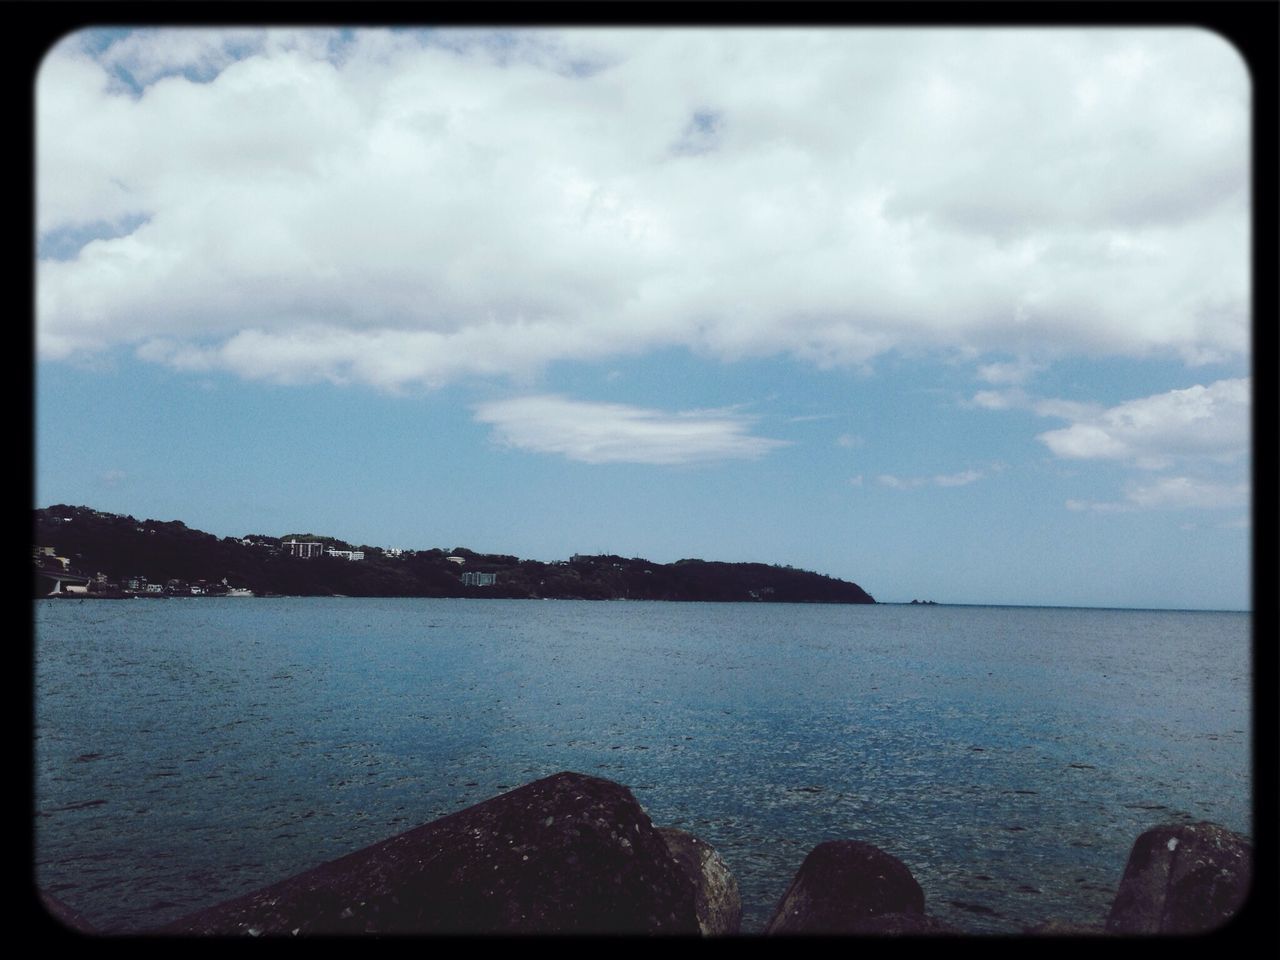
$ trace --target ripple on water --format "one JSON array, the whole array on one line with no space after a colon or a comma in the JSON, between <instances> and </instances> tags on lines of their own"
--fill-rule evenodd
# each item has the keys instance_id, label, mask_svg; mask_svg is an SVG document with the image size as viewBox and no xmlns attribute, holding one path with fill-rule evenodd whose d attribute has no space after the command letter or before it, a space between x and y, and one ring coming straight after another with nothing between
<instances>
[{"instance_id":1,"label":"ripple on water","mask_svg":"<svg viewBox=\"0 0 1280 960\"><path fill-rule=\"evenodd\" d=\"M103 927L138 928L275 880L560 769L595 771L629 785L656 823L688 828L717 848L739 878L746 930L760 930L809 849L840 835L873 843L907 863L925 891L929 910L965 929L1012 933L1048 917L1092 923L1104 914L1134 837L1149 825L1204 811L1247 833L1249 824L1248 738L1237 718L1248 713L1248 618L1108 612L949 608L946 636L931 634L919 610L741 605L279 600L232 609L177 603L94 624L75 612L95 605L37 604L36 683L37 876L44 887L75 894L69 904ZM1162 695L1137 698L1135 688L1154 684Z\"/></svg>"}]
</instances>

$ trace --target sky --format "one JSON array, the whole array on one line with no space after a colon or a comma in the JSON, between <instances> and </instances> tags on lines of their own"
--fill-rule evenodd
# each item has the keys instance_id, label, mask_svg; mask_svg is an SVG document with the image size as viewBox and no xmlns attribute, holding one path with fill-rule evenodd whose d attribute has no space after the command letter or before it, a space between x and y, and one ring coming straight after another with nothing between
<instances>
[{"instance_id":1,"label":"sky","mask_svg":"<svg viewBox=\"0 0 1280 960\"><path fill-rule=\"evenodd\" d=\"M1244 62L1222 37L1194 28L356 30L194 29L85 30L61 38L36 74L35 505L66 503L191 525L220 536L312 532L385 548L466 547L545 561L586 553L790 564L856 582L880 601L1249 610L1251 513L1250 79Z\"/></svg>"}]
</instances>

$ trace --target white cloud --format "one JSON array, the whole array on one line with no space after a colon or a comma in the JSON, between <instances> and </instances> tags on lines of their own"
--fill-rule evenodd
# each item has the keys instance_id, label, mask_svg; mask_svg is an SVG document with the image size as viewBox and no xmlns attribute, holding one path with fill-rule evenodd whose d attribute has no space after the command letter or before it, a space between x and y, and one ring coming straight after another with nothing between
<instances>
[{"instance_id":1,"label":"white cloud","mask_svg":"<svg viewBox=\"0 0 1280 960\"><path fill-rule=\"evenodd\" d=\"M977 372L980 379L993 385L1014 384L1023 384L1035 373L1045 369L1043 365L1024 358L1008 363L995 362L980 366Z\"/></svg>"},{"instance_id":2,"label":"white cloud","mask_svg":"<svg viewBox=\"0 0 1280 960\"><path fill-rule=\"evenodd\" d=\"M934 476L933 481L936 485L946 487L962 486L970 484L982 478L983 474L981 472L973 470L967 470L955 474Z\"/></svg>"},{"instance_id":3,"label":"white cloud","mask_svg":"<svg viewBox=\"0 0 1280 960\"><path fill-rule=\"evenodd\" d=\"M1035 413L1041 416L1072 420L1083 420L1097 415L1104 409L1098 404L1054 398L1044 398L1038 400L1030 401L1030 407Z\"/></svg>"},{"instance_id":4,"label":"white cloud","mask_svg":"<svg viewBox=\"0 0 1280 960\"><path fill-rule=\"evenodd\" d=\"M845 448L853 448L861 446L865 441L861 436L847 433L839 436L836 440L836 445Z\"/></svg>"},{"instance_id":5,"label":"white cloud","mask_svg":"<svg viewBox=\"0 0 1280 960\"><path fill-rule=\"evenodd\" d=\"M1246 483L1226 484L1205 481L1183 476L1171 476L1162 478L1151 483L1132 485L1126 492L1127 500L1140 508L1173 509L1204 509L1237 508L1248 503L1250 486Z\"/></svg>"},{"instance_id":6,"label":"white cloud","mask_svg":"<svg viewBox=\"0 0 1280 960\"><path fill-rule=\"evenodd\" d=\"M1097 404L1058 398L1039 398L1032 395L1019 386L1001 390L982 390L977 392L967 401L962 401L962 405L990 410L1027 409L1040 416L1072 420L1082 420L1096 415L1104 409Z\"/></svg>"},{"instance_id":7,"label":"white cloud","mask_svg":"<svg viewBox=\"0 0 1280 960\"><path fill-rule=\"evenodd\" d=\"M785 353L822 366L861 365L895 347L1036 357L1072 353L1179 356L1188 362L1241 358L1248 352L1248 76L1233 50L1200 30L1054 30L591 30L487 32L145 31L92 53L76 34L47 55L37 81L37 226L48 250L94 224L127 233L91 242L70 259L41 261L37 273L37 348L44 358L67 358L127 344L156 362L283 380L331 378L392 388L479 375L522 375L557 359L600 359L677 345L726 359ZM1036 369L1023 359L980 367L987 383L1015 386Z\"/></svg>"},{"instance_id":8,"label":"white cloud","mask_svg":"<svg viewBox=\"0 0 1280 960\"><path fill-rule=\"evenodd\" d=\"M633 463L667 465L711 462L732 459L756 459L788 442L754 436L748 432L753 421L727 411L693 411L673 414L620 404L576 401L553 395L536 395L483 404L476 408L476 420L493 425L496 437L508 446L540 453L553 453L586 463Z\"/></svg>"},{"instance_id":9,"label":"white cloud","mask_svg":"<svg viewBox=\"0 0 1280 960\"><path fill-rule=\"evenodd\" d=\"M990 410L1002 410L1022 407L1028 405L1029 400L1025 392L1016 389L1003 391L991 390L978 391L969 402L972 406Z\"/></svg>"},{"instance_id":10,"label":"white cloud","mask_svg":"<svg viewBox=\"0 0 1280 960\"><path fill-rule=\"evenodd\" d=\"M1249 483L1224 483L1183 476L1167 476L1149 483L1130 484L1126 487L1124 500L1119 502L1066 500L1067 508L1075 511L1116 512L1139 510L1236 509L1249 503Z\"/></svg>"},{"instance_id":11,"label":"white cloud","mask_svg":"<svg viewBox=\"0 0 1280 960\"><path fill-rule=\"evenodd\" d=\"M1074 499L1068 499L1065 503L1067 509L1078 512L1088 511L1099 512L1124 512L1134 509L1132 504L1113 502L1085 501Z\"/></svg>"},{"instance_id":12,"label":"white cloud","mask_svg":"<svg viewBox=\"0 0 1280 960\"><path fill-rule=\"evenodd\" d=\"M888 488L901 490L917 488L926 482L924 478L902 478L889 474L882 474L877 477L877 482Z\"/></svg>"},{"instance_id":13,"label":"white cloud","mask_svg":"<svg viewBox=\"0 0 1280 960\"><path fill-rule=\"evenodd\" d=\"M1128 461L1145 468L1163 468L1177 460L1207 458L1226 462L1243 456L1248 452L1250 420L1250 383L1247 377L1194 386L1127 402L1092 415L1069 426L1041 434L1038 438L1057 456L1070 459L1102 459Z\"/></svg>"},{"instance_id":14,"label":"white cloud","mask_svg":"<svg viewBox=\"0 0 1280 960\"><path fill-rule=\"evenodd\" d=\"M929 484L941 487L954 487L967 485L983 478L985 474L980 471L970 469L953 474L937 475L930 477L900 477L889 474L883 474L877 477L877 481L883 486L893 489L905 490L918 488Z\"/></svg>"},{"instance_id":15,"label":"white cloud","mask_svg":"<svg viewBox=\"0 0 1280 960\"><path fill-rule=\"evenodd\" d=\"M269 44L279 46L284 39L284 32L253 29L229 30L185 30L160 29L136 31L115 41L97 58L101 64L135 85L148 85L165 76L186 74L194 79L209 80L239 58L249 53L259 53ZM306 34L298 33L300 40Z\"/></svg>"}]
</instances>

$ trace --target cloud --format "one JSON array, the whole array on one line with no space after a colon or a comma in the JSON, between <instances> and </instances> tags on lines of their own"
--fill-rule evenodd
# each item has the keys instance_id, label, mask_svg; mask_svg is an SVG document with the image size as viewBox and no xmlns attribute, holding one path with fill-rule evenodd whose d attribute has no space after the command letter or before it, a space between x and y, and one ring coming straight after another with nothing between
<instances>
[{"instance_id":1,"label":"cloud","mask_svg":"<svg viewBox=\"0 0 1280 960\"><path fill-rule=\"evenodd\" d=\"M274 31L166 30L69 36L45 57L36 83L37 233L46 256L37 265L36 344L42 359L70 358L125 347L156 363L288 382L327 379L392 389L479 376L522 376L559 359L600 360L674 346L725 359L785 354L824 367L860 367L895 348L1024 357L1072 354L1179 357L1189 363L1244 358L1249 344L1248 191L1249 77L1229 45L1204 30L762 30ZM1017 385L1036 369L1027 360L982 365L979 375L994 386Z\"/></svg>"},{"instance_id":2,"label":"cloud","mask_svg":"<svg viewBox=\"0 0 1280 960\"><path fill-rule=\"evenodd\" d=\"M1127 402L1088 416L1064 428L1043 433L1038 438L1057 456L1069 459L1096 459L1129 461L1141 467L1159 469L1181 459L1207 458L1226 462L1243 456L1248 452L1250 420L1250 382L1247 377L1194 386Z\"/></svg>"},{"instance_id":3,"label":"cloud","mask_svg":"<svg viewBox=\"0 0 1280 960\"><path fill-rule=\"evenodd\" d=\"M1044 398L1030 402L1030 407L1037 415L1072 420L1082 420L1098 415L1103 409L1100 404L1053 398Z\"/></svg>"},{"instance_id":4,"label":"cloud","mask_svg":"<svg viewBox=\"0 0 1280 960\"><path fill-rule=\"evenodd\" d=\"M1043 365L1024 358L1015 361L1008 363L995 362L980 366L977 372L980 379L988 383L996 385L1003 384L1023 384L1035 373L1044 369Z\"/></svg>"},{"instance_id":5,"label":"cloud","mask_svg":"<svg viewBox=\"0 0 1280 960\"><path fill-rule=\"evenodd\" d=\"M1125 491L1125 499L1119 502L1067 500L1066 507L1074 511L1117 512L1138 510L1236 509L1249 503L1249 483L1223 483L1182 476L1168 476L1149 483L1129 484Z\"/></svg>"},{"instance_id":6,"label":"cloud","mask_svg":"<svg viewBox=\"0 0 1280 960\"><path fill-rule=\"evenodd\" d=\"M124 471L116 469L111 469L106 471L101 475L100 479L102 483L108 486L115 486L128 477Z\"/></svg>"},{"instance_id":7,"label":"cloud","mask_svg":"<svg viewBox=\"0 0 1280 960\"><path fill-rule=\"evenodd\" d=\"M725 411L695 411L671 414L622 404L582 402L552 395L535 395L483 404L476 408L475 419L493 426L496 438L507 446L539 453L552 453L586 463L633 463L663 465L702 463L734 459L757 459L788 442L749 435L751 420Z\"/></svg>"},{"instance_id":8,"label":"cloud","mask_svg":"<svg viewBox=\"0 0 1280 960\"><path fill-rule=\"evenodd\" d=\"M941 487L954 487L968 485L984 477L984 472L973 470L966 470L954 474L938 475L931 477L900 477L889 474L882 474L877 477L877 482L884 486L892 489L905 490L914 489L927 485L933 485Z\"/></svg>"},{"instance_id":9,"label":"cloud","mask_svg":"<svg viewBox=\"0 0 1280 960\"><path fill-rule=\"evenodd\" d=\"M197 81L208 81L238 59L248 54L261 52L269 45L276 47L288 44L286 31L250 29L231 30L143 30L128 34L114 41L100 53L98 61L131 89L147 86L166 76L180 75ZM300 41L306 34L293 33Z\"/></svg>"},{"instance_id":10,"label":"cloud","mask_svg":"<svg viewBox=\"0 0 1280 960\"><path fill-rule=\"evenodd\" d=\"M877 482L883 486L893 489L903 490L916 488L925 482L923 478L902 478L889 474L882 474L877 477Z\"/></svg>"},{"instance_id":11,"label":"cloud","mask_svg":"<svg viewBox=\"0 0 1280 960\"><path fill-rule=\"evenodd\" d=\"M1088 511L1109 513L1129 511L1135 509L1132 504L1113 502L1089 501L1073 499L1069 499L1064 502L1067 509L1078 512Z\"/></svg>"},{"instance_id":12,"label":"cloud","mask_svg":"<svg viewBox=\"0 0 1280 960\"><path fill-rule=\"evenodd\" d=\"M845 448L855 448L863 445L865 441L862 437L858 435L845 433L836 438L836 445Z\"/></svg>"},{"instance_id":13,"label":"cloud","mask_svg":"<svg viewBox=\"0 0 1280 960\"><path fill-rule=\"evenodd\" d=\"M1030 401L1024 391L1016 389L1003 391L989 390L978 391L969 401L969 405L988 410L1001 410L1018 408L1028 406Z\"/></svg>"},{"instance_id":14,"label":"cloud","mask_svg":"<svg viewBox=\"0 0 1280 960\"><path fill-rule=\"evenodd\" d=\"M982 390L977 392L967 401L962 401L962 405L981 409L994 410L1028 409L1040 416L1072 420L1082 420L1096 415L1104 409L1099 404L1055 398L1035 397L1019 386L1001 390Z\"/></svg>"},{"instance_id":15,"label":"cloud","mask_svg":"<svg viewBox=\"0 0 1280 960\"><path fill-rule=\"evenodd\" d=\"M946 487L964 486L983 478L983 473L973 470L967 470L955 474L934 476L933 481L936 485Z\"/></svg>"},{"instance_id":16,"label":"cloud","mask_svg":"<svg viewBox=\"0 0 1280 960\"><path fill-rule=\"evenodd\" d=\"M1250 486L1246 483L1226 484L1205 481L1182 476L1163 477L1152 483L1131 486L1126 493L1127 500L1140 508L1173 509L1204 509L1237 508L1248 503Z\"/></svg>"}]
</instances>

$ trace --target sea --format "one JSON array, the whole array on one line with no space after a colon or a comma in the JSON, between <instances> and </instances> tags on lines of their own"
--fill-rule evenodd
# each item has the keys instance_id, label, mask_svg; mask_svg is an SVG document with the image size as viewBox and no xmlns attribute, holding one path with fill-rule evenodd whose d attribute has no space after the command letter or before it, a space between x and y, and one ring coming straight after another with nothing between
<instances>
[{"instance_id":1,"label":"sea","mask_svg":"<svg viewBox=\"0 0 1280 960\"><path fill-rule=\"evenodd\" d=\"M1097 926L1105 920L1135 838L1156 824L1209 820L1251 837L1251 618L1248 613L937 605L843 605L340 598L173 598L141 600L39 600L34 609L33 881L104 932L136 933L281 879L553 773L571 769L628 786L656 824L688 830L717 849L740 883L744 934L761 931L808 851L827 839L871 842L906 864L924 891L927 912L973 934L1017 934L1050 920Z\"/></svg>"}]
</instances>

